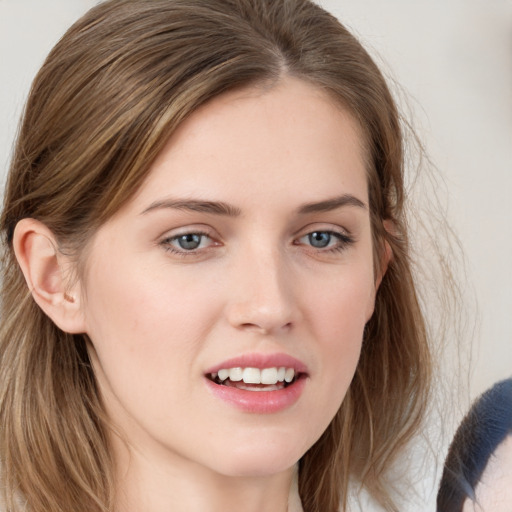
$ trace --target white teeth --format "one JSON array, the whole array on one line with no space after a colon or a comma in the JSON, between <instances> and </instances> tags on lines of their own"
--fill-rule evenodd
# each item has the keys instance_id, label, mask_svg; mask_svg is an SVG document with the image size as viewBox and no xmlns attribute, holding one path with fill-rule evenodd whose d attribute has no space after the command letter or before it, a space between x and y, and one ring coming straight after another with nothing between
<instances>
[{"instance_id":1,"label":"white teeth","mask_svg":"<svg viewBox=\"0 0 512 512\"><path fill-rule=\"evenodd\" d=\"M259 369L255 368L245 368L243 371L243 379L244 383L249 384L260 384L261 382L261 372Z\"/></svg>"},{"instance_id":2,"label":"white teeth","mask_svg":"<svg viewBox=\"0 0 512 512\"><path fill-rule=\"evenodd\" d=\"M268 385L259 388L252 385L248 385L241 383L243 384L238 385L237 388L242 390L259 392L260 391L274 391L282 389L283 386L280 387L276 385Z\"/></svg>"},{"instance_id":3,"label":"white teeth","mask_svg":"<svg viewBox=\"0 0 512 512\"><path fill-rule=\"evenodd\" d=\"M294 379L295 373L294 369L292 368L287 368L285 374L285 382L290 383Z\"/></svg>"},{"instance_id":4,"label":"white teeth","mask_svg":"<svg viewBox=\"0 0 512 512\"><path fill-rule=\"evenodd\" d=\"M220 371L219 369L218 376L219 380L222 381L226 380L229 376L229 370L225 369L221 369Z\"/></svg>"},{"instance_id":5,"label":"white teeth","mask_svg":"<svg viewBox=\"0 0 512 512\"><path fill-rule=\"evenodd\" d=\"M231 381L236 382L241 381L243 377L243 369L239 367L235 368L231 368L229 371L229 377Z\"/></svg>"},{"instance_id":6,"label":"white teeth","mask_svg":"<svg viewBox=\"0 0 512 512\"><path fill-rule=\"evenodd\" d=\"M211 374L211 378L215 380L216 378L221 382L222 382L229 378L233 382L238 382L242 381L246 384L263 384L267 386L271 386L275 385L279 382L291 383L295 377L295 371L293 368L279 367L280 368L274 367L261 369L249 367L245 368L237 367L226 369L221 369L217 372Z\"/></svg>"},{"instance_id":7,"label":"white teeth","mask_svg":"<svg viewBox=\"0 0 512 512\"><path fill-rule=\"evenodd\" d=\"M278 381L277 375L278 371L277 368L266 368L262 370L261 371L261 383L264 384L271 385L275 385Z\"/></svg>"}]
</instances>

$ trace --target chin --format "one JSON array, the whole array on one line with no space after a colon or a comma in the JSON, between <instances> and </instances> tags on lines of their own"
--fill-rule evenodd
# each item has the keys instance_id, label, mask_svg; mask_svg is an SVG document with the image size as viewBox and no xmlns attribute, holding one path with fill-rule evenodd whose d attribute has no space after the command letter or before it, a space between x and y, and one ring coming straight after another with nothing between
<instances>
[{"instance_id":1,"label":"chin","mask_svg":"<svg viewBox=\"0 0 512 512\"><path fill-rule=\"evenodd\" d=\"M293 467L299 460L305 452L305 450L298 450L296 446L290 446L286 443L270 443L253 443L252 446L240 446L236 450L230 449L228 454L224 453L224 457L218 457L215 464L217 473L227 476L234 477L263 477L268 476L286 471Z\"/></svg>"},{"instance_id":2,"label":"chin","mask_svg":"<svg viewBox=\"0 0 512 512\"><path fill-rule=\"evenodd\" d=\"M270 422L268 418L255 418L249 423L238 424L234 422L216 431L203 446L203 463L209 466L220 474L233 477L266 476L286 471L293 467L313 445L324 432L324 422L307 422L302 418L294 418L293 421Z\"/></svg>"}]
</instances>

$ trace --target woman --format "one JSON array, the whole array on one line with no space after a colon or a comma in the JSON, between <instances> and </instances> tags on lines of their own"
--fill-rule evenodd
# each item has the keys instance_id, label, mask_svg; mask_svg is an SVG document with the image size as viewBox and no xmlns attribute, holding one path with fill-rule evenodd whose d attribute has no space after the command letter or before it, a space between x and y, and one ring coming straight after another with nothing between
<instances>
[{"instance_id":1,"label":"woman","mask_svg":"<svg viewBox=\"0 0 512 512\"><path fill-rule=\"evenodd\" d=\"M90 11L69 30L48 57L32 87L7 184L1 226L4 237L0 390L2 477L6 511L86 511L185 510L332 511L346 508L349 482L361 482L387 510L396 510L387 478L391 464L417 428L424 412L430 372L429 348L410 270L404 204L402 137L397 110L382 75L361 45L330 15L307 0L108 0Z\"/></svg>"}]
</instances>

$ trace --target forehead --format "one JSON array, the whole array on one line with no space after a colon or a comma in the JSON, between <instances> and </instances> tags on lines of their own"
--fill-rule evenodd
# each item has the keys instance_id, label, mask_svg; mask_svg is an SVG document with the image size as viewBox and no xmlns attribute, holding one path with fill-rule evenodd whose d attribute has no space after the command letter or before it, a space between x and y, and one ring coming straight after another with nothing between
<instances>
[{"instance_id":1,"label":"forehead","mask_svg":"<svg viewBox=\"0 0 512 512\"><path fill-rule=\"evenodd\" d=\"M366 202L366 179L364 142L359 125L350 113L319 88L295 78L285 78L272 87L253 87L227 93L212 100L198 109L179 126L153 164L147 178L136 196L137 202L168 192L174 195L214 195L226 193L238 195L241 202L253 197L273 199L293 192L297 198L304 196L304 201L311 201L342 193L359 193Z\"/></svg>"}]
</instances>

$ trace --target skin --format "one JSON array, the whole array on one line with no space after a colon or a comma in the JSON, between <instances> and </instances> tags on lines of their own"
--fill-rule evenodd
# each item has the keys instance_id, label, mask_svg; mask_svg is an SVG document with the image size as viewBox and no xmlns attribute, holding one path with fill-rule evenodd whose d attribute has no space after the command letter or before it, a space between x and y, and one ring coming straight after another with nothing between
<instances>
[{"instance_id":1,"label":"skin","mask_svg":"<svg viewBox=\"0 0 512 512\"><path fill-rule=\"evenodd\" d=\"M512 499L512 435L508 435L502 443L498 446L488 462L481 479L476 488L476 502L467 498L464 504L463 512L509 512L511 507Z\"/></svg>"},{"instance_id":2,"label":"skin","mask_svg":"<svg viewBox=\"0 0 512 512\"><path fill-rule=\"evenodd\" d=\"M117 509L124 512L209 511L285 512L296 463L325 430L341 404L357 366L365 324L372 315L376 290L381 277L373 275L374 268L363 141L356 121L322 91L299 80L286 77L269 89L253 88L224 94L197 110L174 133L134 198L96 232L87 250L86 264L80 279L64 292L63 256L55 257L50 232L33 220L22 221L15 232L16 252L36 300L63 330L87 333L91 341L89 350L106 410L114 426L112 441L117 462ZM285 353L298 359L308 367L305 386L297 402L274 413L254 413L241 410L213 395L208 388L205 372L214 365L248 353L266 354ZM191 200L229 205L224 213L172 207L170 202L179 200L190 205ZM180 246L179 236L196 234L200 243L193 251ZM315 247L310 234L316 232L327 246ZM326 208L326 202L344 198L336 207Z\"/></svg>"}]
</instances>

